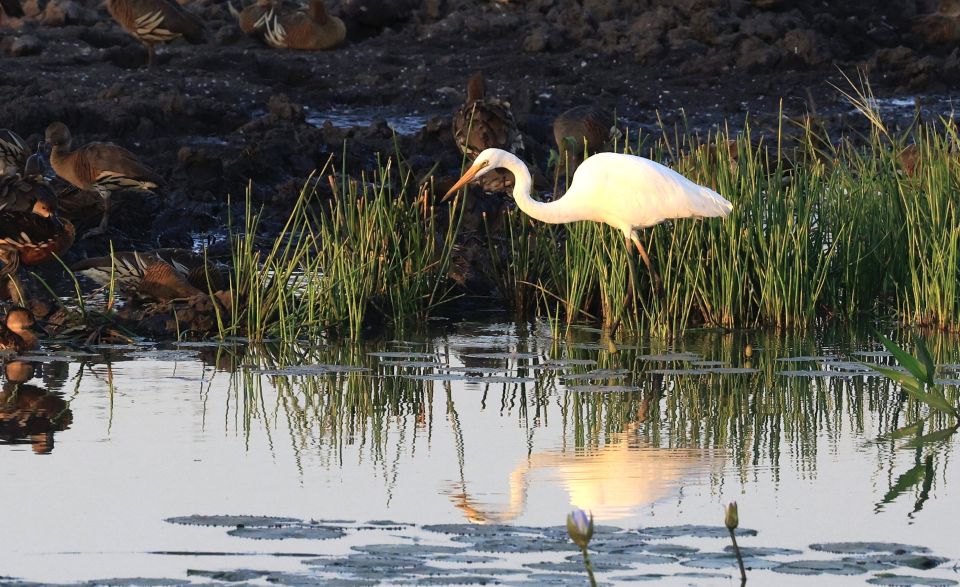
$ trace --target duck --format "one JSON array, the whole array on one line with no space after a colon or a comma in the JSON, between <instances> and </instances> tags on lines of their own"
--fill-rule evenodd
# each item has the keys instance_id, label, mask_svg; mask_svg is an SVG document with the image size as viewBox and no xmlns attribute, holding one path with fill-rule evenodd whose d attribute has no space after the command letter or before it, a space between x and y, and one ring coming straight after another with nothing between
<instances>
[{"instance_id":1,"label":"duck","mask_svg":"<svg viewBox=\"0 0 960 587\"><path fill-rule=\"evenodd\" d=\"M0 129L0 175L7 175L19 173L24 167L30 153L25 142L18 134L11 130L7 129Z\"/></svg>"},{"instance_id":2,"label":"duck","mask_svg":"<svg viewBox=\"0 0 960 587\"><path fill-rule=\"evenodd\" d=\"M239 11L235 8L232 2L228 1L228 8L232 16L237 19L241 31L247 35L263 37L266 27L267 20L273 18L276 11L297 10L299 5L281 0L259 0Z\"/></svg>"},{"instance_id":3,"label":"duck","mask_svg":"<svg viewBox=\"0 0 960 587\"><path fill-rule=\"evenodd\" d=\"M205 39L205 27L202 20L182 7L174 0L107 0L106 5L108 12L121 27L146 47L148 54L147 67L152 68L155 64L155 44L169 42L181 37L194 44L203 43Z\"/></svg>"},{"instance_id":4,"label":"duck","mask_svg":"<svg viewBox=\"0 0 960 587\"><path fill-rule=\"evenodd\" d=\"M467 82L467 101L454 112L452 127L454 139L460 151L472 161L484 150L490 148L502 149L519 155L523 148L523 141L509 103L498 98L486 96L486 83L482 72L476 72Z\"/></svg>"},{"instance_id":5,"label":"duck","mask_svg":"<svg viewBox=\"0 0 960 587\"><path fill-rule=\"evenodd\" d=\"M0 278L8 277L12 282L10 290L15 293L14 299L23 304L22 289L16 275L20 265L38 265L62 256L72 245L75 239L75 229L68 220L60 218L56 212L56 201L51 190L36 192L30 211L0 210L0 262L4 263L0 271Z\"/></svg>"},{"instance_id":6,"label":"duck","mask_svg":"<svg viewBox=\"0 0 960 587\"><path fill-rule=\"evenodd\" d=\"M110 143L92 142L71 151L72 138L68 127L61 122L55 122L48 126L45 133L46 142L50 147L50 163L57 175L78 189L97 191L104 200L104 210L100 225L85 234L84 238L105 233L109 220L111 192L129 189L149 191L161 186L163 181L159 175L140 161L137 156L124 148Z\"/></svg>"},{"instance_id":7,"label":"duck","mask_svg":"<svg viewBox=\"0 0 960 587\"><path fill-rule=\"evenodd\" d=\"M185 249L166 248L140 252L134 251L117 252L112 255L85 259L72 265L71 270L86 276L102 286L109 286L112 278L121 293L138 301L163 302L224 290L229 287L228 279L222 267L210 262L201 255Z\"/></svg>"},{"instance_id":8,"label":"duck","mask_svg":"<svg viewBox=\"0 0 960 587\"><path fill-rule=\"evenodd\" d=\"M577 106L560 113L553 122L553 132L559 155L560 165L567 164L571 173L576 169L586 156L593 152L597 152L608 148L614 138L621 134L616 127L614 116L604 109L594 106Z\"/></svg>"},{"instance_id":9,"label":"duck","mask_svg":"<svg viewBox=\"0 0 960 587\"><path fill-rule=\"evenodd\" d=\"M42 206L48 205L47 202L56 202L52 189L40 172L39 155L33 154L28 157L22 172L11 172L0 175L0 210L24 212L31 211L38 200L43 200Z\"/></svg>"},{"instance_id":10,"label":"duck","mask_svg":"<svg viewBox=\"0 0 960 587\"><path fill-rule=\"evenodd\" d=\"M37 323L32 313L24 307L16 306L8 311L3 324L0 327L0 351L13 351L20 353L34 349L38 346L37 332L44 333Z\"/></svg>"},{"instance_id":11,"label":"duck","mask_svg":"<svg viewBox=\"0 0 960 587\"><path fill-rule=\"evenodd\" d=\"M21 4L19 0L0 0L0 22L2 22L4 15L17 18L24 16L24 12Z\"/></svg>"},{"instance_id":12,"label":"duck","mask_svg":"<svg viewBox=\"0 0 960 587\"><path fill-rule=\"evenodd\" d=\"M312 50L322 50L331 48L341 43L346 37L346 27L340 18L328 15L324 0L310 0L307 11L288 12L272 8L266 15L264 41L271 47L279 49Z\"/></svg>"}]
</instances>

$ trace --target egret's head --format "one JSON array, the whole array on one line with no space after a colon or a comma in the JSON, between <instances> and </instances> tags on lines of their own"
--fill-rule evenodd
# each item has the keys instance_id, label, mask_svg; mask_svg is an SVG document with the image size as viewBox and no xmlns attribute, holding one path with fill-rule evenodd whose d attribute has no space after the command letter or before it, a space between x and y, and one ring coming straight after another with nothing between
<instances>
[{"instance_id":1,"label":"egret's head","mask_svg":"<svg viewBox=\"0 0 960 587\"><path fill-rule=\"evenodd\" d=\"M488 172L500 167L504 167L507 160L516 158L515 156L503 150L494 148L488 148L480 153L471 166L445 195L443 201L448 199L461 188L468 183L481 177Z\"/></svg>"}]
</instances>

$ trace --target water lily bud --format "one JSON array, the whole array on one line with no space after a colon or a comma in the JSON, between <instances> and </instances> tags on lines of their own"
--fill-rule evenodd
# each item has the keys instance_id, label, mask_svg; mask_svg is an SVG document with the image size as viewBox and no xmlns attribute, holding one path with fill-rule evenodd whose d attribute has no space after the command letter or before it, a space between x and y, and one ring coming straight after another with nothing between
<instances>
[{"instance_id":1,"label":"water lily bud","mask_svg":"<svg viewBox=\"0 0 960 587\"><path fill-rule=\"evenodd\" d=\"M725 508L725 520L724 520L726 528L732 531L737 528L739 523L737 502L732 500Z\"/></svg>"},{"instance_id":2,"label":"water lily bud","mask_svg":"<svg viewBox=\"0 0 960 587\"><path fill-rule=\"evenodd\" d=\"M749 344L748 343L744 349L744 355L749 358L753 356L753 349L752 345Z\"/></svg>"},{"instance_id":3,"label":"water lily bud","mask_svg":"<svg viewBox=\"0 0 960 587\"><path fill-rule=\"evenodd\" d=\"M567 527L568 533L575 544L584 550L592 537L594 529L592 512L589 516L583 510L577 509L568 514L567 519Z\"/></svg>"}]
</instances>

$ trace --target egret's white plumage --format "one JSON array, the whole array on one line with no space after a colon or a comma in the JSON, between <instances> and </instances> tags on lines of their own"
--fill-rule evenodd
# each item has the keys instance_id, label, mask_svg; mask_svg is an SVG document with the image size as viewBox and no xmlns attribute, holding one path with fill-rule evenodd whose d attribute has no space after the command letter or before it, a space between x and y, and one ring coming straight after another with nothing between
<instances>
[{"instance_id":1,"label":"egret's white plumage","mask_svg":"<svg viewBox=\"0 0 960 587\"><path fill-rule=\"evenodd\" d=\"M593 221L606 223L622 231L628 240L633 240L637 229L653 226L667 219L707 217L726 217L732 210L732 204L715 191L695 183L676 172L656 162L636 156L614 153L598 153L588 158L578 167L568 190L559 200L548 203L536 201L531 197L532 179L526 165L515 155L499 149L486 149L479 155L472 166L449 192L448 196L474 178L496 168L506 168L516 176L513 194L519 208L535 219L554 224L581 221Z\"/></svg>"},{"instance_id":2,"label":"egret's white plumage","mask_svg":"<svg viewBox=\"0 0 960 587\"><path fill-rule=\"evenodd\" d=\"M663 293L660 280L639 238L638 229L650 227L668 219L710 217L726 217L733 209L732 204L715 191L695 183L676 172L654 161L631 155L612 153L598 153L588 158L577 168L567 192L557 201L546 203L531 198L532 179L527 166L516 156L503 150L491 148L481 152L472 165L446 195L446 199L471 180L497 168L504 168L512 172L515 177L513 196L519 208L533 218L555 224L579 221L593 221L605 223L621 231L624 235L628 248L634 244L651 274L658 293ZM630 268L631 282L635 282L631 263Z\"/></svg>"}]
</instances>

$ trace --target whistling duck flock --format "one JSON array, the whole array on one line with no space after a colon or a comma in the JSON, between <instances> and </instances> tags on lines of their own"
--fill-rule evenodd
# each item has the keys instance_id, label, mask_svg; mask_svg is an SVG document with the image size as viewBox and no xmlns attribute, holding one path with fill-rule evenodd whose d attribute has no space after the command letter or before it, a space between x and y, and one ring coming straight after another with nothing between
<instances>
[{"instance_id":1,"label":"whistling duck flock","mask_svg":"<svg viewBox=\"0 0 960 587\"><path fill-rule=\"evenodd\" d=\"M80 238L108 233L112 193L134 190L162 191L165 180L133 151L112 143L94 142L75 145L69 128L63 122L51 121L43 133L45 141L34 149L13 129L0 129L0 295L17 303L0 327L0 349L20 351L36 346L33 314L21 306L29 303L21 279L21 267L59 262L76 239L75 227L59 211L58 198L69 193L86 192L101 196L103 211L99 224ZM226 269L181 248L116 252L111 256L89 258L73 264L71 270L101 285L113 284L119 293L135 301L161 302L203 295L226 288ZM330 49L343 41L347 33L343 20L328 14L323 0L310 0L306 7L292 0L259 0L241 9L228 5L241 30L274 49L317 50ZM484 76L477 72L466 82L466 102L452 114L452 141L471 162L486 148L498 148L522 155L525 145L508 101L487 94ZM182 38L191 43L205 42L204 22L174 0L106 0L105 7L121 28L146 47L148 68L156 66L156 45ZM553 131L559 153L574 167L583 159L585 146L607 147L615 121L612 114L590 106L573 108L556 118ZM489 173L480 186L487 191L506 190L512 185L512 175ZM0 18L24 16L19 0L0 0ZM68 186L57 195L50 182L54 175Z\"/></svg>"}]
</instances>

